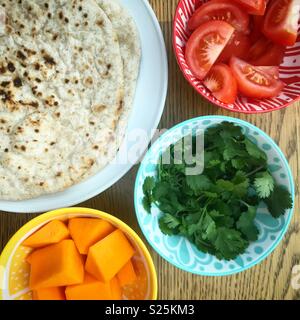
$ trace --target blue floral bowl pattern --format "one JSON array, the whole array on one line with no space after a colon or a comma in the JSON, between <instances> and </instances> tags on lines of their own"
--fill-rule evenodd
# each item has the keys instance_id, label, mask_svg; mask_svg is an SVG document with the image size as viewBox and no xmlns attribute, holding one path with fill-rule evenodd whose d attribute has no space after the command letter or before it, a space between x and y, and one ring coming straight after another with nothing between
<instances>
[{"instance_id":1,"label":"blue floral bowl pattern","mask_svg":"<svg viewBox=\"0 0 300 320\"><path fill-rule=\"evenodd\" d=\"M274 141L265 133L250 123L234 118L219 116L207 116L189 120L178 125L169 130L164 134L155 142L146 155L139 169L136 180L134 198L135 196L135 208L139 224L146 238L157 253L170 263L181 269L195 274L207 276L222 276L234 274L245 270L259 263L264 259L275 249L282 239L289 226L293 213L293 209L287 210L285 214L278 219L272 218L265 206L261 205L258 212L256 223L260 231L260 235L258 240L250 245L246 252L235 260L229 261L221 261L212 255L201 252L185 238L178 236L166 236L160 230L158 222L161 213L157 207L153 207L151 214L147 213L142 204L143 194L142 186L144 181L147 176L155 176L156 163L157 163L160 155L168 146L181 139L188 130L196 130L200 129L204 130L209 127L224 121L228 121L233 122L242 127L246 135L262 149L266 152L268 159L269 167L278 183L287 187L293 197L294 204L294 183L290 168L286 159L282 152Z\"/></svg>"}]
</instances>

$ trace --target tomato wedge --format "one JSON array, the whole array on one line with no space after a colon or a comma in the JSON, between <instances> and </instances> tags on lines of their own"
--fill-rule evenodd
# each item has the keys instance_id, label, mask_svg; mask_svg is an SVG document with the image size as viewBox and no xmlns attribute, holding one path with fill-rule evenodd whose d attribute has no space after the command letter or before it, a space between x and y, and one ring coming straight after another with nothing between
<instances>
[{"instance_id":1,"label":"tomato wedge","mask_svg":"<svg viewBox=\"0 0 300 320\"><path fill-rule=\"evenodd\" d=\"M272 75L270 69L269 70L251 65L248 63L235 57L231 57L230 66L234 76L237 81L239 91L243 94L248 97L263 99L264 98L270 98L278 96L284 87L284 83L278 79L278 75Z\"/></svg>"},{"instance_id":2,"label":"tomato wedge","mask_svg":"<svg viewBox=\"0 0 300 320\"><path fill-rule=\"evenodd\" d=\"M241 5L247 10L249 14L258 15L264 15L266 10L267 2L266 0L233 0L236 2Z\"/></svg>"},{"instance_id":3,"label":"tomato wedge","mask_svg":"<svg viewBox=\"0 0 300 320\"><path fill-rule=\"evenodd\" d=\"M251 42L248 36L244 34L239 32L235 32L231 38L229 42L224 49L218 59L217 62L223 62L227 63L233 55L244 60L247 56L251 47Z\"/></svg>"},{"instance_id":4,"label":"tomato wedge","mask_svg":"<svg viewBox=\"0 0 300 320\"><path fill-rule=\"evenodd\" d=\"M255 67L265 73L267 73L272 76L276 79L279 79L279 67L277 66L257 66L259 67Z\"/></svg>"},{"instance_id":5,"label":"tomato wedge","mask_svg":"<svg viewBox=\"0 0 300 320\"><path fill-rule=\"evenodd\" d=\"M237 97L237 83L230 68L225 64L217 64L213 66L207 77L204 80L204 84L211 92L217 99L224 103L229 104L233 104Z\"/></svg>"},{"instance_id":6,"label":"tomato wedge","mask_svg":"<svg viewBox=\"0 0 300 320\"><path fill-rule=\"evenodd\" d=\"M194 31L187 43L185 55L186 61L188 65L193 73L198 79L203 80L215 62L218 58L222 51L229 41L231 37L234 32L234 28L229 24L225 22L219 21L212 21L203 24Z\"/></svg>"},{"instance_id":7,"label":"tomato wedge","mask_svg":"<svg viewBox=\"0 0 300 320\"><path fill-rule=\"evenodd\" d=\"M244 32L248 32L249 22L249 15L239 6L231 1L227 0L213 0L204 4L198 8L190 19L188 23L188 28L192 31L199 27L202 24L209 21L224 21L232 25L237 31Z\"/></svg>"},{"instance_id":8,"label":"tomato wedge","mask_svg":"<svg viewBox=\"0 0 300 320\"><path fill-rule=\"evenodd\" d=\"M271 66L280 65L282 62L284 57L285 51L285 47L281 46L282 45L275 44L271 41L262 36L251 48L248 53L248 56L246 60L250 63L257 66Z\"/></svg>"},{"instance_id":9,"label":"tomato wedge","mask_svg":"<svg viewBox=\"0 0 300 320\"><path fill-rule=\"evenodd\" d=\"M256 42L262 35L262 30L264 22L264 16L260 16L254 15L256 16L252 16L252 29L250 34L250 38L252 42Z\"/></svg>"},{"instance_id":10,"label":"tomato wedge","mask_svg":"<svg viewBox=\"0 0 300 320\"><path fill-rule=\"evenodd\" d=\"M293 46L297 40L298 22L299 20L300 4L299 0L275 0L270 6L267 12L264 23L263 28L263 32L269 39L278 44L286 46Z\"/></svg>"}]
</instances>

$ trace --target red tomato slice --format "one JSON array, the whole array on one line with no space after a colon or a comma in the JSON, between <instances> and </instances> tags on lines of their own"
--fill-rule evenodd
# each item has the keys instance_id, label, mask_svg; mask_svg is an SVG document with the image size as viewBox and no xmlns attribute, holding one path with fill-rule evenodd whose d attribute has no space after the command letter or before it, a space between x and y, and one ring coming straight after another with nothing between
<instances>
[{"instance_id":1,"label":"red tomato slice","mask_svg":"<svg viewBox=\"0 0 300 320\"><path fill-rule=\"evenodd\" d=\"M264 15L266 10L267 2L266 0L233 0L243 6L245 8L246 8L249 14L258 15Z\"/></svg>"},{"instance_id":2,"label":"red tomato slice","mask_svg":"<svg viewBox=\"0 0 300 320\"><path fill-rule=\"evenodd\" d=\"M225 22L219 21L212 21L203 24L194 31L187 43L185 55L186 61L190 68L194 74L198 79L203 80L229 41L235 29L229 24Z\"/></svg>"},{"instance_id":3,"label":"red tomato slice","mask_svg":"<svg viewBox=\"0 0 300 320\"><path fill-rule=\"evenodd\" d=\"M204 80L204 84L212 93L217 99L224 103L229 104L233 104L237 97L237 83L230 68L225 64L217 64L213 66L207 77Z\"/></svg>"},{"instance_id":4,"label":"red tomato slice","mask_svg":"<svg viewBox=\"0 0 300 320\"><path fill-rule=\"evenodd\" d=\"M260 70L265 73L267 73L274 77L275 79L279 79L279 67L277 66L257 66L256 68Z\"/></svg>"},{"instance_id":5,"label":"red tomato slice","mask_svg":"<svg viewBox=\"0 0 300 320\"><path fill-rule=\"evenodd\" d=\"M285 52L285 47L282 46L274 43L264 37L261 37L251 48L248 53L247 59L246 60L250 63L257 66L273 66L277 65L277 66L281 64L283 60Z\"/></svg>"},{"instance_id":6,"label":"red tomato slice","mask_svg":"<svg viewBox=\"0 0 300 320\"><path fill-rule=\"evenodd\" d=\"M232 25L237 31L244 32L248 32L249 20L249 16L242 8L228 0L212 0L199 7L195 12L191 18L188 23L188 28L193 31L197 28L202 24L209 21L224 21Z\"/></svg>"},{"instance_id":7,"label":"red tomato slice","mask_svg":"<svg viewBox=\"0 0 300 320\"><path fill-rule=\"evenodd\" d=\"M260 16L254 15L256 16L252 16L252 29L250 34L250 38L252 42L256 42L262 35L262 30L264 22L264 16Z\"/></svg>"},{"instance_id":8,"label":"red tomato slice","mask_svg":"<svg viewBox=\"0 0 300 320\"><path fill-rule=\"evenodd\" d=\"M266 15L265 20L263 27L263 33L270 39L274 42L286 46L292 46L296 43L297 36L300 7L299 0L275 0L270 6L268 10Z\"/></svg>"},{"instance_id":9,"label":"red tomato slice","mask_svg":"<svg viewBox=\"0 0 300 320\"><path fill-rule=\"evenodd\" d=\"M244 34L239 32L235 32L231 38L229 42L224 49L218 59L217 62L223 62L227 63L233 55L244 60L247 56L251 47L251 42L248 36Z\"/></svg>"},{"instance_id":10,"label":"red tomato slice","mask_svg":"<svg viewBox=\"0 0 300 320\"><path fill-rule=\"evenodd\" d=\"M256 67L246 62L235 57L231 57L230 66L235 77L237 81L239 91L246 96L260 99L265 98L270 98L278 96L284 87L284 83L278 79L278 77L273 75L268 71L264 70L264 68Z\"/></svg>"}]
</instances>

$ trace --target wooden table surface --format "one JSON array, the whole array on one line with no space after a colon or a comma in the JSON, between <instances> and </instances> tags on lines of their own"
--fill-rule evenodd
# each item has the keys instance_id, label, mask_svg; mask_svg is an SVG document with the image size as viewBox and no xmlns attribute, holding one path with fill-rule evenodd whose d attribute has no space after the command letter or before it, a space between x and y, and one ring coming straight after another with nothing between
<instances>
[{"instance_id":1,"label":"wooden table surface","mask_svg":"<svg viewBox=\"0 0 300 320\"><path fill-rule=\"evenodd\" d=\"M219 278L215 277L203 277L189 274L177 269L162 259L152 249L151 251L158 272L159 284L159 299L300 299L300 290L296 291L291 287L292 271L293 266L300 264L300 219L299 212L300 202L299 197L300 143L300 104L295 104L284 110L258 115L247 115L232 113L217 108L203 100L184 79L178 68L172 49L172 20L178 0L149 0L160 22L164 35L167 47L169 60L169 90L165 110L159 128L169 128L182 121L194 117L204 115L224 115L236 117L251 122L269 134L279 145L287 157L292 169L296 185L296 203L293 220L284 239L275 251L263 262L249 270L237 275ZM136 165L124 178L107 191L95 198L81 204L83 206L100 209L116 215L130 225L142 236L136 220L133 202L133 188L137 170ZM12 235L25 223L36 216L36 214L10 214L2 212L0 216L0 251Z\"/></svg>"}]
</instances>

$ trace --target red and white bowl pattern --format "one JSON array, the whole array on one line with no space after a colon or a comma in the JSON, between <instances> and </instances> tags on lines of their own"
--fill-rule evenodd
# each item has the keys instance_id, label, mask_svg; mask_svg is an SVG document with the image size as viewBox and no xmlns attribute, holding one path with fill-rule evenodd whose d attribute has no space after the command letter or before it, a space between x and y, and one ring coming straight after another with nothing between
<instances>
[{"instance_id":1,"label":"red and white bowl pattern","mask_svg":"<svg viewBox=\"0 0 300 320\"><path fill-rule=\"evenodd\" d=\"M280 67L280 77L287 85L280 95L278 97L270 99L257 99L249 98L240 95L234 104L225 104L214 98L210 91L206 89L201 81L194 77L192 72L188 66L185 59L185 51L186 43L191 33L188 29L187 23L194 12L198 7L204 3L209 2L206 0L180 0L175 15L173 29L173 44L178 63L185 77L194 88L209 101L218 106L232 111L246 113L260 113L273 111L283 108L300 99L300 27L298 31L298 42L292 47L287 48L283 62Z\"/></svg>"}]
</instances>

